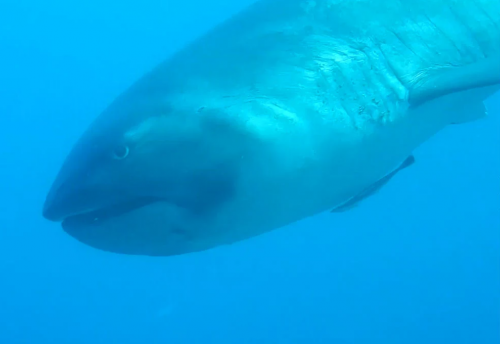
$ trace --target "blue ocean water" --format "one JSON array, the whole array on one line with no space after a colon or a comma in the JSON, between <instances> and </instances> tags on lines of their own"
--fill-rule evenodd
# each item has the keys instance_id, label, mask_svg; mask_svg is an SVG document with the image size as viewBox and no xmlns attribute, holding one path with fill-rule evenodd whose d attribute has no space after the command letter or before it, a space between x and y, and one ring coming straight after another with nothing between
<instances>
[{"instance_id":1,"label":"blue ocean water","mask_svg":"<svg viewBox=\"0 0 500 344\"><path fill-rule=\"evenodd\" d=\"M95 250L66 235L59 226L42 219L41 209L47 190L72 144L101 110L135 80L177 49L253 1L145 0L138 2L0 0L0 271L0 344L203 343L284 343L415 344L419 343L500 344L500 94L488 101L490 117L479 121L447 128L415 151L416 163L362 205L344 214L325 213L248 241L200 253L174 257L157 258L117 255Z\"/></svg>"}]
</instances>

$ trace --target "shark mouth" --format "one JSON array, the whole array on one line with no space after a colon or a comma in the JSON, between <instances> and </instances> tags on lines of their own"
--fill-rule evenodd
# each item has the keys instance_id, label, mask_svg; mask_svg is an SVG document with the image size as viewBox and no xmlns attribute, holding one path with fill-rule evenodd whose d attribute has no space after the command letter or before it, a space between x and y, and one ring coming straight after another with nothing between
<instances>
[{"instance_id":1,"label":"shark mouth","mask_svg":"<svg viewBox=\"0 0 500 344\"><path fill-rule=\"evenodd\" d=\"M86 212L80 213L66 217L62 222L63 227L67 227L98 225L113 218L130 212L148 205L161 201L162 199L154 197L142 197L124 202L115 204Z\"/></svg>"}]
</instances>

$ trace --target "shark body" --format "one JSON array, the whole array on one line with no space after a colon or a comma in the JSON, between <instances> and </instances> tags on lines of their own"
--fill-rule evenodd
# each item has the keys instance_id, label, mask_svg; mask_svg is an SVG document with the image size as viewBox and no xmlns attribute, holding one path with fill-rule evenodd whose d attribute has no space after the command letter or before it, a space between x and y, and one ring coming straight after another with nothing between
<instances>
[{"instance_id":1,"label":"shark body","mask_svg":"<svg viewBox=\"0 0 500 344\"><path fill-rule=\"evenodd\" d=\"M485 117L484 100L500 88L500 6L498 0L262 0L229 19L169 58L130 87L101 114L76 144L60 171L44 205L44 217L61 222L63 229L78 240L97 248L117 253L164 256L200 251L250 238L325 211L338 210L353 200L360 201L386 182L423 142L450 124L464 123Z\"/></svg>"}]
</instances>

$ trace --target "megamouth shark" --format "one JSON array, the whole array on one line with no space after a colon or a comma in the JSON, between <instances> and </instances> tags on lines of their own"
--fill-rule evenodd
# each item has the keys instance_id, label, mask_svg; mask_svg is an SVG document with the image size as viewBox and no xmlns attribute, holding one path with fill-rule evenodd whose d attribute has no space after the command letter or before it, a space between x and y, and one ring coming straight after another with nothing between
<instances>
[{"instance_id":1,"label":"megamouth shark","mask_svg":"<svg viewBox=\"0 0 500 344\"><path fill-rule=\"evenodd\" d=\"M128 88L103 111L78 140L66 159L47 196L43 210L44 218L62 223L63 230L81 242L101 250L132 255L168 256L200 251L245 240L319 213L345 211L375 193L399 171L413 164L414 149L448 125L473 121L486 115L484 100L500 89L500 1L494 0L261 0L214 28L171 56Z\"/></svg>"}]
</instances>

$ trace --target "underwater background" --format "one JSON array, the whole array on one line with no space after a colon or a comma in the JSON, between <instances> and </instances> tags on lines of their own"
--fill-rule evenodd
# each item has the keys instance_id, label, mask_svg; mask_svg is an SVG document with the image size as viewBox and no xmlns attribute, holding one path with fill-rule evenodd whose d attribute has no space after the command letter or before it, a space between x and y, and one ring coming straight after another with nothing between
<instances>
[{"instance_id":1,"label":"underwater background","mask_svg":"<svg viewBox=\"0 0 500 344\"><path fill-rule=\"evenodd\" d=\"M489 116L483 120L449 127L415 150L416 163L359 206L342 214L325 213L247 241L203 252L173 257L142 257L106 253L81 244L41 216L43 200L67 152L89 123L122 91L166 57L253 1L249 0L160 0L124 1L0 0L0 227L0 344L203 343L288 343L411 344L415 343L500 344L500 93L488 100Z\"/></svg>"}]
</instances>

